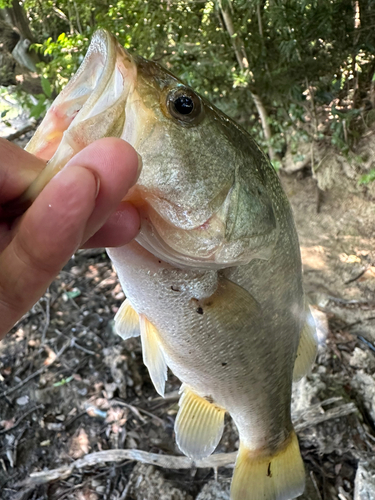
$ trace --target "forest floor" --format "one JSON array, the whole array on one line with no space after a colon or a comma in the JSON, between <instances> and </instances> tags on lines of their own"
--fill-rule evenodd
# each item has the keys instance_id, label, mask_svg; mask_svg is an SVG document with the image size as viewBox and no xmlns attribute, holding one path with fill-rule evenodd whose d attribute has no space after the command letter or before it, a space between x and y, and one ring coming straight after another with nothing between
<instances>
[{"instance_id":1,"label":"forest floor","mask_svg":"<svg viewBox=\"0 0 375 500\"><path fill-rule=\"evenodd\" d=\"M45 295L18 324L0 345L0 497L4 500L150 500L228 500L232 467L208 468L196 467L180 468L180 454L174 441L173 426L177 410L179 381L169 372L165 400L157 396L143 362L139 339L122 340L113 333L113 318L124 297L110 262L103 250L78 252L69 262ZM375 475L371 462L375 449L375 381L372 376L375 366L375 229L374 205L363 190L347 194L335 189L323 194L317 205L317 184L310 175L282 175L284 187L293 207L301 245L307 294L320 319L318 359L310 375L297 384L294 391L293 415L306 468L307 488L303 500L353 500L355 479L358 467L356 500L363 500L359 493ZM153 455L130 455L117 462L87 456L95 452L120 449L137 450L169 457L169 467L160 468L140 461L152 462ZM236 430L228 418L217 453L235 452L238 445ZM29 477L34 472L58 469L54 474Z\"/></svg>"}]
</instances>

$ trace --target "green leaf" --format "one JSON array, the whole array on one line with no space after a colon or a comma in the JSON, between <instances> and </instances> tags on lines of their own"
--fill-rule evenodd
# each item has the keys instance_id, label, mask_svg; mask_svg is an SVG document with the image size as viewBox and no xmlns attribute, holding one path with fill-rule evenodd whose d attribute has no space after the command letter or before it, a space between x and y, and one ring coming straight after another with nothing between
<instances>
[{"instance_id":1,"label":"green leaf","mask_svg":"<svg viewBox=\"0 0 375 500\"><path fill-rule=\"evenodd\" d=\"M31 107L30 113L30 117L33 117L37 119L41 117L45 114L47 108L46 97L45 95L41 94L37 96L39 97L37 104Z\"/></svg>"},{"instance_id":2,"label":"green leaf","mask_svg":"<svg viewBox=\"0 0 375 500\"><path fill-rule=\"evenodd\" d=\"M81 295L81 291L78 289L74 289L74 290L66 292L66 295L69 297L67 298L73 299L80 296Z\"/></svg>"},{"instance_id":3,"label":"green leaf","mask_svg":"<svg viewBox=\"0 0 375 500\"><path fill-rule=\"evenodd\" d=\"M373 169L367 174L362 175L360 179L359 180L359 185L366 185L370 183L371 182L375 181L375 169Z\"/></svg>"},{"instance_id":4,"label":"green leaf","mask_svg":"<svg viewBox=\"0 0 375 500\"><path fill-rule=\"evenodd\" d=\"M44 77L41 77L41 83L43 91L48 98L50 98L52 95L52 88L48 79Z\"/></svg>"},{"instance_id":5,"label":"green leaf","mask_svg":"<svg viewBox=\"0 0 375 500\"><path fill-rule=\"evenodd\" d=\"M53 387L59 387L64 385L68 383L72 380L73 380L74 376L70 376L66 378L64 378L60 381L53 384Z\"/></svg>"}]
</instances>

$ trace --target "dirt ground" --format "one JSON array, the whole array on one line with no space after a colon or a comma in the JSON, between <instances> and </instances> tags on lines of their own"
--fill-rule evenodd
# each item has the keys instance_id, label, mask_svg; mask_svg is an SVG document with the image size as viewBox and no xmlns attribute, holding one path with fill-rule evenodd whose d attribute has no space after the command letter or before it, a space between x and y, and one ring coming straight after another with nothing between
<instances>
[{"instance_id":1,"label":"dirt ground","mask_svg":"<svg viewBox=\"0 0 375 500\"><path fill-rule=\"evenodd\" d=\"M139 339L123 341L113 333L113 318L124 297L108 258L102 250L80 251L72 258L45 295L17 325L0 346L0 495L2 500L126 500L162 499L169 500L227 500L232 471L230 467L210 468L194 467L177 469L180 454L174 441L173 424L177 409L179 381L169 372L165 400L157 396L142 361ZM316 181L310 176L299 173L281 176L293 207L300 238L307 294L320 319L318 360L311 374L297 385L294 392L293 415L306 467L307 487L303 500L361 500L375 496L358 496L375 475L371 462L375 449L375 382L372 375L375 367L375 223L373 202L365 188L348 193L339 188L320 194L318 205ZM118 462L83 462L82 466L70 467L73 463L95 452L123 449L138 450L170 457L170 466L162 468L142 463L133 456ZM217 453L234 453L238 445L236 430L228 418ZM30 478L31 473L64 467L52 477ZM361 472L354 497L355 476L359 465Z\"/></svg>"}]
</instances>

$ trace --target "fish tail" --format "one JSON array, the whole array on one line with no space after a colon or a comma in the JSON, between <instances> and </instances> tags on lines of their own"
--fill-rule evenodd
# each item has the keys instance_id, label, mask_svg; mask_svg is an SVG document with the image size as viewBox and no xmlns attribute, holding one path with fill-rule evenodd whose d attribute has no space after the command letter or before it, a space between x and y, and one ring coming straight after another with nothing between
<instances>
[{"instance_id":1,"label":"fish tail","mask_svg":"<svg viewBox=\"0 0 375 500\"><path fill-rule=\"evenodd\" d=\"M304 467L300 453L297 437L294 430L288 438L275 453L268 455L255 450L251 450L241 444L239 449L232 482L231 491L231 500L290 500L302 494L304 490L305 482L305 476Z\"/></svg>"}]
</instances>

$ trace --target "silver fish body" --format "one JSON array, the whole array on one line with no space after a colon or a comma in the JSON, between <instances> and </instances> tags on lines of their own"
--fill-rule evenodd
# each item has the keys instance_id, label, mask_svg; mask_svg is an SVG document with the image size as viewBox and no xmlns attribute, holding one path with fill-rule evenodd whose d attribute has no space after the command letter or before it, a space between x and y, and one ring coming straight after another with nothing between
<instances>
[{"instance_id":1,"label":"silver fish body","mask_svg":"<svg viewBox=\"0 0 375 500\"><path fill-rule=\"evenodd\" d=\"M222 434L226 411L231 415L239 431L240 447L232 485L232 500L287 500L303 493L304 470L290 416L292 379L302 377L314 360L316 347L314 328L303 293L299 246L290 206L274 169L252 138L231 120L158 64L130 55L106 32L100 31L95 36L81 68L54 103L29 146L30 151L50 160L46 169L25 194L22 201L30 201L75 152L100 136L116 135L130 142L142 157L143 168L137 183L127 197L140 211L143 226L135 242L120 248L108 249L127 299L116 315L116 329L124 339L141 334L144 361L157 390L163 395L168 366L182 382L180 406L175 425L176 439L181 450L195 460L214 452Z\"/></svg>"}]
</instances>

